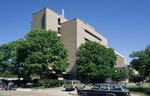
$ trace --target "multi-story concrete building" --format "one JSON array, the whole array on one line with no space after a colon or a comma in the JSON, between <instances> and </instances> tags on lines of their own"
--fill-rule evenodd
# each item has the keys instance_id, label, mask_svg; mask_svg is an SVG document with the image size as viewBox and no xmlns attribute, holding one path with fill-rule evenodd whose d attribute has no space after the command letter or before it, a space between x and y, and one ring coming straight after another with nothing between
<instances>
[{"instance_id":1,"label":"multi-story concrete building","mask_svg":"<svg viewBox=\"0 0 150 96\"><path fill-rule=\"evenodd\" d=\"M96 31L95 29L86 23L77 18L70 20L66 20L68 19L64 18L64 12L63 10L61 15L60 15L47 8L45 8L33 14L32 19L31 25L31 29L40 29L53 30L57 32L58 32L58 36L60 36L60 39L61 41L67 49L69 54L68 60L69 58L69 63L70 63L68 68L65 72L71 74L72 77L76 77L76 71L77 73L76 67L76 63L75 65L76 59L76 51L81 44L87 41L94 41L98 42L103 45L107 47L107 39L103 36L97 32ZM123 56L116 52L117 56L117 62L116 67L119 67L124 65L124 61L125 59Z\"/></svg>"}]
</instances>

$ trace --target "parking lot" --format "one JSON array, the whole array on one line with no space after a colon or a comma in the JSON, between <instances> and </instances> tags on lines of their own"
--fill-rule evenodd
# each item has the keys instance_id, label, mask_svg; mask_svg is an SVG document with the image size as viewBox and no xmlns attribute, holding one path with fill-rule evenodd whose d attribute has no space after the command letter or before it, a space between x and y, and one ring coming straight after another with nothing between
<instances>
[{"instance_id":1,"label":"parking lot","mask_svg":"<svg viewBox=\"0 0 150 96\"><path fill-rule=\"evenodd\" d=\"M27 89L19 88L15 91L8 91L0 90L0 96L77 96L75 91L65 91L63 87L58 87L60 88L54 88L46 89L40 90L42 89Z\"/></svg>"},{"instance_id":2,"label":"parking lot","mask_svg":"<svg viewBox=\"0 0 150 96\"><path fill-rule=\"evenodd\" d=\"M0 90L0 96L78 96L76 92L77 91L64 91L66 90L62 87L57 87L59 88L55 88L43 89L31 89L19 88L15 91L9 90L11 91L8 91ZM139 96L141 95L137 95L131 94L131 96Z\"/></svg>"}]
</instances>

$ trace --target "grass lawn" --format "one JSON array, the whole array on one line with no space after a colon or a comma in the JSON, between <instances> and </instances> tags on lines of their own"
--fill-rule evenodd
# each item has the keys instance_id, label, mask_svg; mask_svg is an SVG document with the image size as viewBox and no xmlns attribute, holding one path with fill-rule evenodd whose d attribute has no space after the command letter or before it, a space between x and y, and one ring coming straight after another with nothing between
<instances>
[{"instance_id":1,"label":"grass lawn","mask_svg":"<svg viewBox=\"0 0 150 96\"><path fill-rule=\"evenodd\" d=\"M130 90L131 94L133 94L144 95L142 96L146 95L150 96L150 85L149 87L150 83L144 83L143 88L142 89L137 87L134 83L134 85L129 85L128 88Z\"/></svg>"}]
</instances>

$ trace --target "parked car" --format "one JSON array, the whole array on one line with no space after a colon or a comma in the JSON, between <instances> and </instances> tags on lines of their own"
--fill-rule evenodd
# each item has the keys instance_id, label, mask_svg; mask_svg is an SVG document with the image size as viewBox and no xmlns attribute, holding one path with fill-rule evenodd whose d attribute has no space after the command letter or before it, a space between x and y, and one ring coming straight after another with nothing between
<instances>
[{"instance_id":1,"label":"parked car","mask_svg":"<svg viewBox=\"0 0 150 96\"><path fill-rule=\"evenodd\" d=\"M75 87L77 89L81 89L86 85L82 84L79 80L66 80L64 83L64 88L67 90L75 90Z\"/></svg>"},{"instance_id":2,"label":"parked car","mask_svg":"<svg viewBox=\"0 0 150 96\"><path fill-rule=\"evenodd\" d=\"M11 81L5 80L7 79L0 79L0 89L5 90L16 90L17 89L17 85L15 84Z\"/></svg>"},{"instance_id":3,"label":"parked car","mask_svg":"<svg viewBox=\"0 0 150 96\"><path fill-rule=\"evenodd\" d=\"M130 93L128 89L124 86L119 84L97 84L92 87L87 89L81 89L77 91L79 96L130 96Z\"/></svg>"},{"instance_id":4,"label":"parked car","mask_svg":"<svg viewBox=\"0 0 150 96\"><path fill-rule=\"evenodd\" d=\"M5 89L6 83L5 84L4 79L0 79L0 89L3 89L1 90Z\"/></svg>"},{"instance_id":5,"label":"parked car","mask_svg":"<svg viewBox=\"0 0 150 96\"><path fill-rule=\"evenodd\" d=\"M5 90L16 90L17 89L17 85L12 82L7 82L9 83L5 86Z\"/></svg>"}]
</instances>

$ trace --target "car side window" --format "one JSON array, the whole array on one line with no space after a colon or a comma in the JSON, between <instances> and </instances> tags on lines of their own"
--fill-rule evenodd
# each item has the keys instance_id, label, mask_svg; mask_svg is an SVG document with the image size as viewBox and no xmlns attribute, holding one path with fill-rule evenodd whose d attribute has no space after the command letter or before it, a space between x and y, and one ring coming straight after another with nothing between
<instances>
[{"instance_id":1,"label":"car side window","mask_svg":"<svg viewBox=\"0 0 150 96\"><path fill-rule=\"evenodd\" d=\"M76 84L80 84L80 82L78 81L76 81Z\"/></svg>"},{"instance_id":2,"label":"car side window","mask_svg":"<svg viewBox=\"0 0 150 96\"><path fill-rule=\"evenodd\" d=\"M102 85L100 89L103 90L109 90L109 86L107 85Z\"/></svg>"},{"instance_id":3,"label":"car side window","mask_svg":"<svg viewBox=\"0 0 150 96\"><path fill-rule=\"evenodd\" d=\"M92 88L95 89L96 89L96 90L100 88L100 85L96 85Z\"/></svg>"},{"instance_id":4,"label":"car side window","mask_svg":"<svg viewBox=\"0 0 150 96\"><path fill-rule=\"evenodd\" d=\"M75 80L74 82L73 80L73 84L76 84Z\"/></svg>"},{"instance_id":5,"label":"car side window","mask_svg":"<svg viewBox=\"0 0 150 96\"><path fill-rule=\"evenodd\" d=\"M118 85L112 85L111 87L110 85L110 90L121 90L121 87Z\"/></svg>"}]
</instances>

